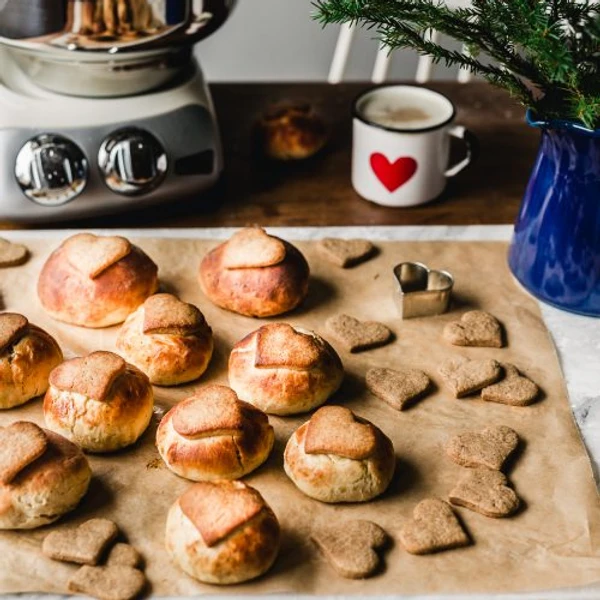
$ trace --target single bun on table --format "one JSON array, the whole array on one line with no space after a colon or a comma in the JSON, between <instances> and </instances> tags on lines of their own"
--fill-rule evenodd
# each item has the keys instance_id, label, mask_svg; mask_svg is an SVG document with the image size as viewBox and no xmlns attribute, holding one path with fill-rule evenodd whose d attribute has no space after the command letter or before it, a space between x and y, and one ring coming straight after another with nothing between
<instances>
[{"instance_id":1,"label":"single bun on table","mask_svg":"<svg viewBox=\"0 0 600 600\"><path fill-rule=\"evenodd\" d=\"M270 414L289 415L308 411L323 404L340 387L344 374L342 363L334 349L322 338L313 332L282 323L275 323L262 326L241 340L234 346L229 359L229 384L241 399Z\"/></svg>"},{"instance_id":2,"label":"single bun on table","mask_svg":"<svg viewBox=\"0 0 600 600\"><path fill-rule=\"evenodd\" d=\"M268 235L262 228L254 227L241 229L227 241L210 251L204 258L200 266L199 278L202 289L208 298L216 305L233 312L252 317L267 317L281 314L296 308L308 294L309 267L303 255L291 244L276 237Z\"/></svg>"},{"instance_id":3,"label":"single bun on table","mask_svg":"<svg viewBox=\"0 0 600 600\"><path fill-rule=\"evenodd\" d=\"M120 331L116 343L116 348L125 359L145 373L153 384L165 386L177 385L198 379L206 370L213 354L213 340L212 331L199 309L192 305L183 302L173 295L163 293L150 296L140 307L127 318Z\"/></svg>"},{"instance_id":4,"label":"single bun on table","mask_svg":"<svg viewBox=\"0 0 600 600\"><path fill-rule=\"evenodd\" d=\"M253 579L265 573L272 565L279 551L280 539L280 528L276 516L257 490L239 481L198 482L189 488L172 506L167 517L165 542L168 553L183 571L192 577L206 583L215 584L234 584Z\"/></svg>"},{"instance_id":5,"label":"single bun on table","mask_svg":"<svg viewBox=\"0 0 600 600\"><path fill-rule=\"evenodd\" d=\"M149 425L153 411L153 390L147 376L135 367L127 363L119 356L110 352L98 351L85 356L66 361L52 371L50 375L50 386L45 396L43 409L47 427L79 445L86 451L99 453L115 451L135 443Z\"/></svg>"},{"instance_id":6,"label":"single bun on table","mask_svg":"<svg viewBox=\"0 0 600 600\"><path fill-rule=\"evenodd\" d=\"M76 507L87 491L91 478L91 469L80 448L63 437L29 422L20 421L6 427L0 427L0 529L29 529L43 526L53 522Z\"/></svg>"},{"instance_id":7,"label":"single bun on table","mask_svg":"<svg viewBox=\"0 0 600 600\"><path fill-rule=\"evenodd\" d=\"M277 160L299 160L309 158L323 148L328 138L327 127L322 119L308 103L295 103L275 106L264 114L257 124L258 143L267 157Z\"/></svg>"},{"instance_id":8,"label":"single bun on table","mask_svg":"<svg viewBox=\"0 0 600 600\"><path fill-rule=\"evenodd\" d=\"M161 456L169 468L179 476L196 481L240 478L257 468L268 458L274 443L274 433L265 414L253 406L239 400L234 391L227 387L218 385L209 385L196 391L194 395L179 403L164 416L157 430L156 444Z\"/></svg>"},{"instance_id":9,"label":"single bun on table","mask_svg":"<svg viewBox=\"0 0 600 600\"><path fill-rule=\"evenodd\" d=\"M33 325L22 315L14 313L0 313L0 409L9 409L23 404L34 398L44 394L48 387L49 373L63 361L62 351L53 337L40 328Z\"/></svg>"},{"instance_id":10,"label":"single bun on table","mask_svg":"<svg viewBox=\"0 0 600 600\"><path fill-rule=\"evenodd\" d=\"M81 233L68 238L50 256L43 267L38 280L38 295L42 305L48 314L59 321L90 328L103 328L123 322L146 298L158 289L157 266L142 250L122 237L102 237L87 233Z\"/></svg>"},{"instance_id":11,"label":"single bun on table","mask_svg":"<svg viewBox=\"0 0 600 600\"><path fill-rule=\"evenodd\" d=\"M369 422L356 416L349 409L339 406L325 406L316 411L310 420L297 429L288 441L284 455L284 468L287 475L303 493L319 501L330 503L368 501L384 492L391 481L395 470L395 455L392 443L382 431Z\"/></svg>"}]
</instances>

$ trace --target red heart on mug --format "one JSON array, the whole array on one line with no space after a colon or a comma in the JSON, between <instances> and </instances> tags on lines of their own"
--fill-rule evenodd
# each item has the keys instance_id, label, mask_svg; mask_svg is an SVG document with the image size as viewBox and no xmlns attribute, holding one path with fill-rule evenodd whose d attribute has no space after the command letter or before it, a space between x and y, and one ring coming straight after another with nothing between
<instances>
[{"instance_id":1,"label":"red heart on mug","mask_svg":"<svg viewBox=\"0 0 600 600\"><path fill-rule=\"evenodd\" d=\"M411 179L417 169L417 161L411 157L400 157L395 162L391 163L386 156L380 153L373 153L370 157L370 164L373 171L382 184L391 192L396 190Z\"/></svg>"}]
</instances>

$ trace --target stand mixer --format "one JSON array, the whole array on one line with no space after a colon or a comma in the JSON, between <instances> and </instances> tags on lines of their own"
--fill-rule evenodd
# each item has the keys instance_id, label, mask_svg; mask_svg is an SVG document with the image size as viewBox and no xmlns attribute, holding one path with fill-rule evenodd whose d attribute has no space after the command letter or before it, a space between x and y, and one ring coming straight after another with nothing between
<instances>
[{"instance_id":1,"label":"stand mixer","mask_svg":"<svg viewBox=\"0 0 600 600\"><path fill-rule=\"evenodd\" d=\"M18 221L59 220L117 212L181 198L194 198L217 181L224 165L212 101L199 66L192 56L192 45L216 30L228 17L234 0L0 0L0 218Z\"/></svg>"}]
</instances>

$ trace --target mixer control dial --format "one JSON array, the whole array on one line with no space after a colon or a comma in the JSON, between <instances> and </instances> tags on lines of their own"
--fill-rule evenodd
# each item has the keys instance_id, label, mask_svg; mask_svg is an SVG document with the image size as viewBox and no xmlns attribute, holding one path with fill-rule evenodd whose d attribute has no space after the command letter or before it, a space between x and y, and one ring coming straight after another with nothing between
<instances>
[{"instance_id":1,"label":"mixer control dial","mask_svg":"<svg viewBox=\"0 0 600 600\"><path fill-rule=\"evenodd\" d=\"M114 192L125 195L139 195L147 193L156 188L164 179L167 173L168 162L166 153L159 141L151 134L144 130L136 128L126 128L114 132L103 142L98 155L98 163L106 184Z\"/></svg>"},{"instance_id":2,"label":"mixer control dial","mask_svg":"<svg viewBox=\"0 0 600 600\"><path fill-rule=\"evenodd\" d=\"M15 174L18 182L25 196L36 203L48 206L59 206L76 198L84 189L87 183L88 175L88 163L81 149L73 142L64 137L51 134L42 134L30 140L22 147L17 156L15 166Z\"/></svg>"}]
</instances>

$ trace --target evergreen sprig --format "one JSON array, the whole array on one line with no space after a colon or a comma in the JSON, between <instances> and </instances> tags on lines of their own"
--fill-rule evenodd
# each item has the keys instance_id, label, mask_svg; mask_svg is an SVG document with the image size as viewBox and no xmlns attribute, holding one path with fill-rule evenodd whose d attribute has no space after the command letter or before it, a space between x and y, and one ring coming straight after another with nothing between
<instances>
[{"instance_id":1,"label":"evergreen sprig","mask_svg":"<svg viewBox=\"0 0 600 600\"><path fill-rule=\"evenodd\" d=\"M458 66L480 75L494 85L504 88L524 105L533 108L539 116L551 119L557 118L577 121L590 128L600 128L600 5L590 0L473 0L469 7L450 8L442 0L315 0L315 18L323 24L347 22L376 30L379 39L391 49L410 48L423 55L430 55L434 62ZM453 38L468 47L468 54L449 49L432 41L428 34L433 30Z\"/></svg>"}]
</instances>

